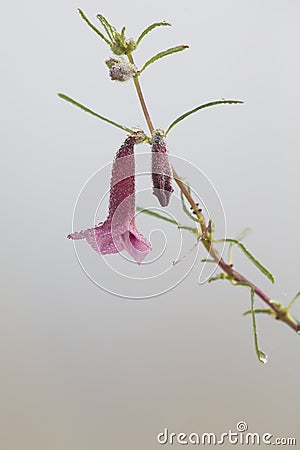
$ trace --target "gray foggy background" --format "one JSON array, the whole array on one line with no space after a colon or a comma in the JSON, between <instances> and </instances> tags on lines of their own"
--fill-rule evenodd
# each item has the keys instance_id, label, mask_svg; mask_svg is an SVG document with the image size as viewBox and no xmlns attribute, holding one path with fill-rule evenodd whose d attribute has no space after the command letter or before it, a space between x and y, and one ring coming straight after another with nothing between
<instances>
[{"instance_id":1,"label":"gray foggy background","mask_svg":"<svg viewBox=\"0 0 300 450\"><path fill-rule=\"evenodd\" d=\"M250 303L247 290L221 282L198 286L199 264L176 288L161 296L147 300L129 300L108 294L92 283L79 266L72 243L65 238L71 230L74 204L83 185L97 169L109 163L124 138L124 133L66 104L56 96L56 92L65 92L104 115L129 126L145 126L132 84L118 85L109 80L104 62L110 55L107 47L83 22L76 11L78 5L92 18L100 11L119 29L126 24L129 36L135 37L151 22L169 20L174 27L152 31L136 54L138 66L159 50L183 43L191 46L189 50L157 62L145 72L141 81L155 125L164 128L178 115L199 104L224 97L245 100L244 106L221 106L201 111L176 127L168 138L169 153L189 161L207 175L221 196L227 220L227 235L235 236L248 226L253 230L244 242L277 277L274 287L236 251L236 265L276 299L287 303L300 289L298 251L300 245L299 226L299 78L300 7L298 1L174 1L114 2L84 1L80 3L55 1L50 4L35 1L6 3L2 8L1 45L1 140L2 226L1 341L1 394L0 447L4 450L53 450L140 449L160 448L155 437L166 427L172 432L225 432L236 427L238 421L245 420L251 432L268 432L277 437L296 437L299 442L299 337L286 326L266 316L258 318L260 346L270 357L268 365L258 364L254 352L250 318L241 316ZM144 232L162 226L167 238L167 250L177 244L177 229L142 216L138 227ZM90 216L81 222L82 228L92 226ZM132 276L139 276L139 268L131 264ZM294 306L294 314L300 318L300 303ZM87 253L93 252L84 242L80 242ZM191 182L201 192L196 178ZM110 181L108 171L103 187Z\"/></svg>"}]
</instances>

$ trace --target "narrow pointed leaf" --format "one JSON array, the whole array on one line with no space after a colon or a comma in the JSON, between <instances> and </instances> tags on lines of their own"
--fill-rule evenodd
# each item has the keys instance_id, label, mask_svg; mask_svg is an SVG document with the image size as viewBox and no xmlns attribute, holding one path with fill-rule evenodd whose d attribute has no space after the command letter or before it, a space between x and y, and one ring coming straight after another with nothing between
<instances>
[{"instance_id":1,"label":"narrow pointed leaf","mask_svg":"<svg viewBox=\"0 0 300 450\"><path fill-rule=\"evenodd\" d=\"M183 210L190 219L198 223L199 223L199 220L194 216L192 214L189 210L185 203L185 199L183 194L181 190L180 193L180 194L182 206Z\"/></svg>"},{"instance_id":2,"label":"narrow pointed leaf","mask_svg":"<svg viewBox=\"0 0 300 450\"><path fill-rule=\"evenodd\" d=\"M253 230L249 227L246 227L246 228L242 230L238 236L236 238L237 241L241 241Z\"/></svg>"},{"instance_id":3,"label":"narrow pointed leaf","mask_svg":"<svg viewBox=\"0 0 300 450\"><path fill-rule=\"evenodd\" d=\"M180 229L184 229L192 232L197 235L198 235L198 231L197 228L188 226L182 225L175 220L171 219L170 218L153 211L143 208L138 206L136 209L139 212L141 212L156 218L166 221L175 225Z\"/></svg>"},{"instance_id":4,"label":"narrow pointed leaf","mask_svg":"<svg viewBox=\"0 0 300 450\"><path fill-rule=\"evenodd\" d=\"M154 23L148 26L140 35L136 43L138 45L145 36L151 31L155 28L161 26L171 26L171 24L163 21L163 22Z\"/></svg>"},{"instance_id":5,"label":"narrow pointed leaf","mask_svg":"<svg viewBox=\"0 0 300 450\"><path fill-rule=\"evenodd\" d=\"M252 231L250 227L248 227L243 230L242 231L236 238L237 241L240 241L244 239L247 234L251 231ZM232 256L233 248L235 244L234 243L230 243L228 251L228 262L231 263L232 263Z\"/></svg>"},{"instance_id":6,"label":"narrow pointed leaf","mask_svg":"<svg viewBox=\"0 0 300 450\"><path fill-rule=\"evenodd\" d=\"M197 228L196 227L192 227L184 225L178 224L178 229L183 229L189 231L190 231L198 237L199 236L199 232Z\"/></svg>"},{"instance_id":7,"label":"narrow pointed leaf","mask_svg":"<svg viewBox=\"0 0 300 450\"><path fill-rule=\"evenodd\" d=\"M180 116L171 123L167 130L165 134L167 135L171 129L181 121L183 120L190 115L202 109L213 106L223 104L240 104L244 103L243 101L235 100L217 100L219 101L208 102L210 103L203 104L187 112Z\"/></svg>"},{"instance_id":8,"label":"narrow pointed leaf","mask_svg":"<svg viewBox=\"0 0 300 450\"><path fill-rule=\"evenodd\" d=\"M112 43L114 39L114 34L116 30L115 29L107 20L103 15L99 14L96 16L99 21L100 21L106 32L108 36L111 41Z\"/></svg>"},{"instance_id":9,"label":"narrow pointed leaf","mask_svg":"<svg viewBox=\"0 0 300 450\"><path fill-rule=\"evenodd\" d=\"M146 62L142 68L138 73L139 74L141 74L149 65L162 58L171 54L185 50L185 49L189 47L185 45L179 45L181 46L174 47L161 52L155 55Z\"/></svg>"},{"instance_id":10,"label":"narrow pointed leaf","mask_svg":"<svg viewBox=\"0 0 300 450\"><path fill-rule=\"evenodd\" d=\"M64 100L70 103L88 113L100 119L125 131L129 133L133 133L133 130L132 130L128 128L109 119L102 116L88 108L71 98L62 93L59 93L58 96Z\"/></svg>"},{"instance_id":11,"label":"narrow pointed leaf","mask_svg":"<svg viewBox=\"0 0 300 450\"><path fill-rule=\"evenodd\" d=\"M252 321L253 333L255 350L257 357L260 362L264 364L266 362L267 358L267 357L264 352L262 352L259 348L256 321L254 303L254 298L255 292L253 287L251 284L244 282L238 282L234 284L236 285L234 286L244 286L249 288L250 290L251 302L251 309Z\"/></svg>"},{"instance_id":12,"label":"narrow pointed leaf","mask_svg":"<svg viewBox=\"0 0 300 450\"><path fill-rule=\"evenodd\" d=\"M153 211L137 206L136 210L139 212L145 213L146 214L163 220L176 225L177 226L178 226L178 222L174 220Z\"/></svg>"},{"instance_id":13,"label":"narrow pointed leaf","mask_svg":"<svg viewBox=\"0 0 300 450\"><path fill-rule=\"evenodd\" d=\"M222 273L218 274L210 278L209 277L208 283L215 282L213 281L228 279L228 277L225 273Z\"/></svg>"},{"instance_id":14,"label":"narrow pointed leaf","mask_svg":"<svg viewBox=\"0 0 300 450\"><path fill-rule=\"evenodd\" d=\"M289 304L287 308L287 311L289 311L295 302L300 296L300 292L298 292L294 297Z\"/></svg>"},{"instance_id":15,"label":"narrow pointed leaf","mask_svg":"<svg viewBox=\"0 0 300 450\"><path fill-rule=\"evenodd\" d=\"M272 273L256 259L244 245L240 242L234 239L227 238L223 239L220 239L215 242L227 242L232 243L238 246L248 258L273 284L275 281L275 279Z\"/></svg>"},{"instance_id":16,"label":"narrow pointed leaf","mask_svg":"<svg viewBox=\"0 0 300 450\"><path fill-rule=\"evenodd\" d=\"M273 311L269 308L262 308L260 309L254 309L254 313L257 314L265 314L272 315L273 313ZM252 312L251 310L248 310L243 313L243 316L246 316L253 313Z\"/></svg>"},{"instance_id":17,"label":"narrow pointed leaf","mask_svg":"<svg viewBox=\"0 0 300 450\"><path fill-rule=\"evenodd\" d=\"M78 9L78 11L83 20L87 23L90 28L94 31L109 45L110 45L110 41L92 24L86 16L81 9Z\"/></svg>"}]
</instances>

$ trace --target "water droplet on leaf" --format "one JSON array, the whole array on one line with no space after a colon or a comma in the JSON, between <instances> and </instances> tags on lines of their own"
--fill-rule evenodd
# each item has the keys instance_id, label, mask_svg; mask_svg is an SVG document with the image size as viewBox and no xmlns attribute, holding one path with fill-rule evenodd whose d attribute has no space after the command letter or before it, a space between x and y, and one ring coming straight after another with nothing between
<instances>
[{"instance_id":1,"label":"water droplet on leaf","mask_svg":"<svg viewBox=\"0 0 300 450\"><path fill-rule=\"evenodd\" d=\"M266 364L268 361L268 357L263 351L259 350L259 358L260 362L263 362L261 363Z\"/></svg>"}]
</instances>

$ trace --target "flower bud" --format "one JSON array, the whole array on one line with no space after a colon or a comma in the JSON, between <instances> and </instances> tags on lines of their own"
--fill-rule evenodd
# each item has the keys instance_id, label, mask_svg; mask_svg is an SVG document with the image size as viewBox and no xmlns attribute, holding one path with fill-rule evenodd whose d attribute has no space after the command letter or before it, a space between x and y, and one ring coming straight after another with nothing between
<instances>
[{"instance_id":1,"label":"flower bud","mask_svg":"<svg viewBox=\"0 0 300 450\"><path fill-rule=\"evenodd\" d=\"M155 130L152 137L152 173L153 189L153 193L158 199L160 204L164 207L168 205L170 200L171 195L174 190L172 186L172 169L168 159L168 155L165 141L163 131L159 130Z\"/></svg>"},{"instance_id":2,"label":"flower bud","mask_svg":"<svg viewBox=\"0 0 300 450\"><path fill-rule=\"evenodd\" d=\"M135 50L137 46L135 41L132 38L128 39L124 39L120 34L116 33L114 37L114 41L111 47L112 52L117 55L121 55L130 53Z\"/></svg>"},{"instance_id":3,"label":"flower bud","mask_svg":"<svg viewBox=\"0 0 300 450\"><path fill-rule=\"evenodd\" d=\"M136 69L134 65L129 62L128 62L122 57L111 57L106 62L106 64L109 69L109 73L110 77L112 80L116 80L122 82L127 81L132 78L135 73L136 73Z\"/></svg>"}]
</instances>

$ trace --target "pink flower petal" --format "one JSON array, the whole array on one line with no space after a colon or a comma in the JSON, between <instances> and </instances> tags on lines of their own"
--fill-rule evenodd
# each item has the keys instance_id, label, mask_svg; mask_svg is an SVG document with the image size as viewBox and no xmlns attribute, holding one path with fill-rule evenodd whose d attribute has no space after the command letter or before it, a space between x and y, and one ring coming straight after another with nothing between
<instances>
[{"instance_id":1,"label":"pink flower petal","mask_svg":"<svg viewBox=\"0 0 300 450\"><path fill-rule=\"evenodd\" d=\"M111 225L106 222L100 226L94 227L80 232L76 232L68 235L68 238L73 240L86 239L89 244L94 250L100 254L104 254L117 253L119 251L115 245L111 232Z\"/></svg>"},{"instance_id":2,"label":"pink flower petal","mask_svg":"<svg viewBox=\"0 0 300 450\"><path fill-rule=\"evenodd\" d=\"M108 218L102 225L75 233L69 234L68 238L76 240L82 239L86 239L93 249L100 254L120 253L124 249L140 264L151 249L151 245L148 241L136 228L134 219L135 215L135 175L134 144L141 141L144 137L143 132L136 132L127 138L117 153L114 160L111 179L109 210Z\"/></svg>"},{"instance_id":3,"label":"pink flower petal","mask_svg":"<svg viewBox=\"0 0 300 450\"><path fill-rule=\"evenodd\" d=\"M133 224L128 231L121 236L123 241L124 248L136 261L139 265L141 263L151 249L151 245L145 237L140 233Z\"/></svg>"}]
</instances>

